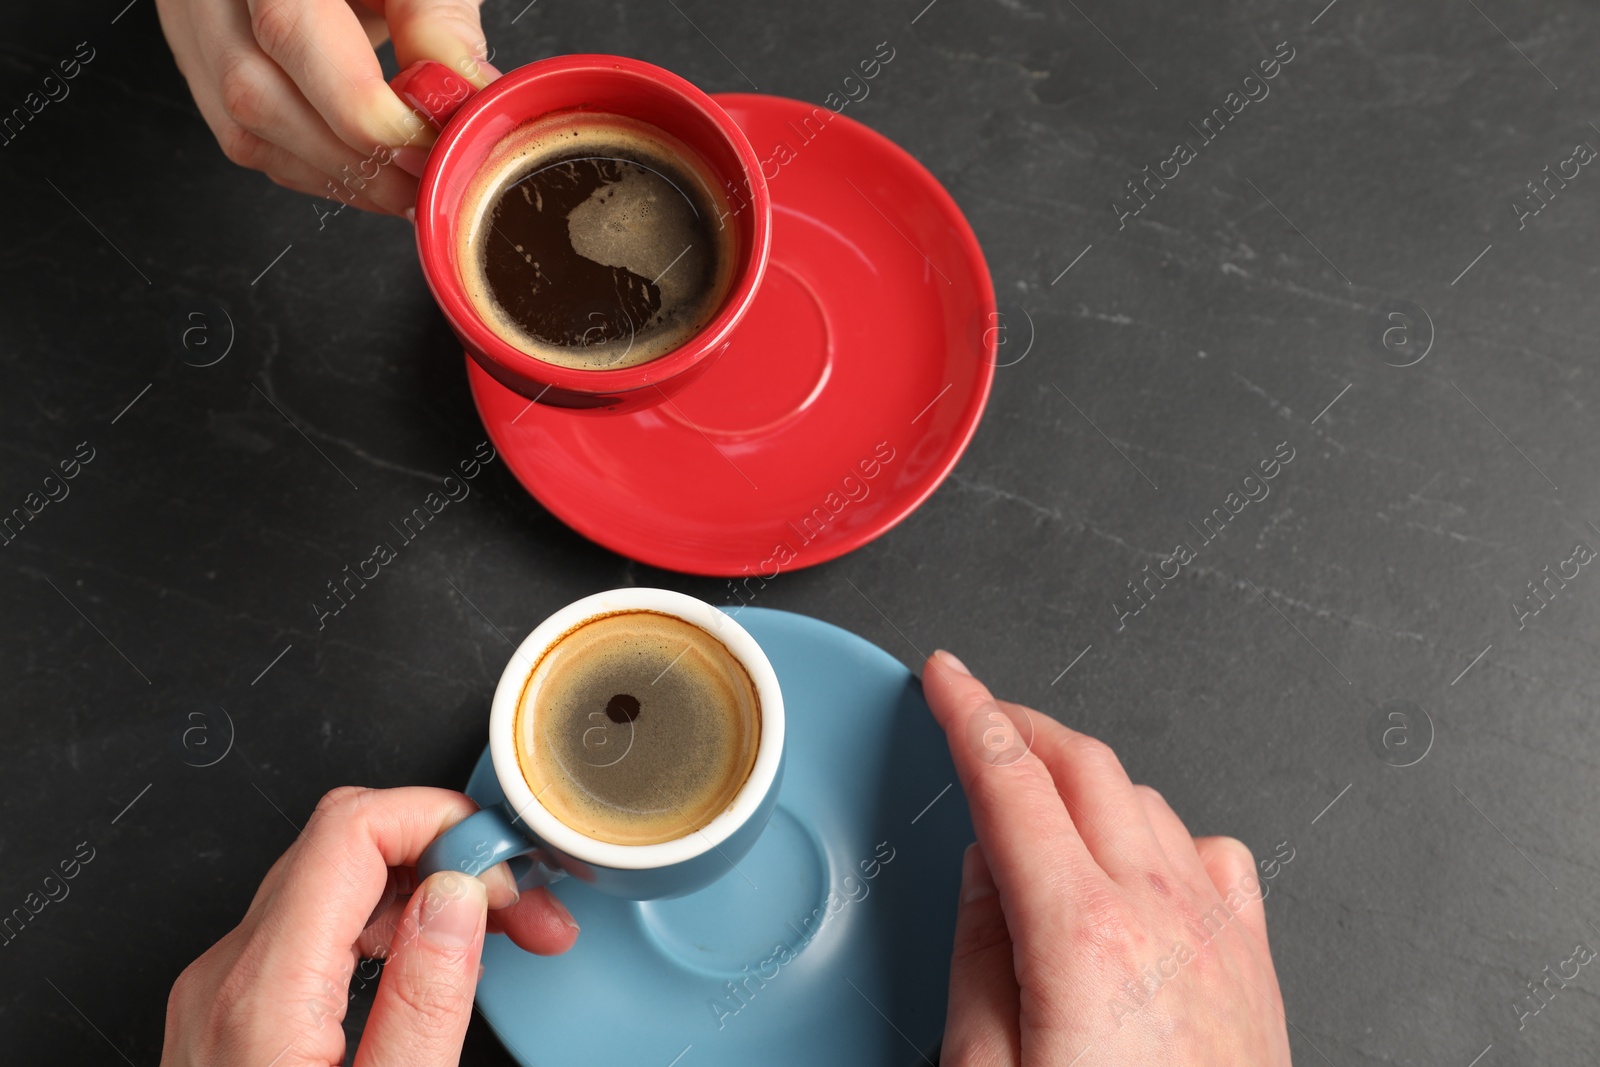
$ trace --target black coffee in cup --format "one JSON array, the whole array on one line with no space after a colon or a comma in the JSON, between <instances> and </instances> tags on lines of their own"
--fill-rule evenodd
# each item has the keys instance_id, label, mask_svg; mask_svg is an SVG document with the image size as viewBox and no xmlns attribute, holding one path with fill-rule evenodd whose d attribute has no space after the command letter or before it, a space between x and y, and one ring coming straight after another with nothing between
<instances>
[{"instance_id":1,"label":"black coffee in cup","mask_svg":"<svg viewBox=\"0 0 1600 1067\"><path fill-rule=\"evenodd\" d=\"M595 840L624 845L654 844L684 837L706 826L732 803L751 774L761 742L761 705L755 684L739 659L710 632L675 616L643 610L617 612L585 621L557 639L532 668L519 699L514 728L517 760L528 787L539 804L567 826Z\"/></svg>"},{"instance_id":2,"label":"black coffee in cup","mask_svg":"<svg viewBox=\"0 0 1600 1067\"><path fill-rule=\"evenodd\" d=\"M694 154L669 134L645 122L609 114L571 110L521 126L500 142L477 172L463 201L456 256L466 292L483 321L508 343L544 362L584 369L624 368L655 359L682 345L715 316L731 286L735 257L734 230L727 201Z\"/></svg>"}]
</instances>

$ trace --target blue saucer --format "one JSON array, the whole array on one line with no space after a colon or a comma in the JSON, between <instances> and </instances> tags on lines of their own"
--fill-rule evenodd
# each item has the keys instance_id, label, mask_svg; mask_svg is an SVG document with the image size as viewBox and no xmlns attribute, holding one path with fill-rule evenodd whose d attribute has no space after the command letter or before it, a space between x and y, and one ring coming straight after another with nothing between
<instances>
[{"instance_id":1,"label":"blue saucer","mask_svg":"<svg viewBox=\"0 0 1600 1067\"><path fill-rule=\"evenodd\" d=\"M918 681L889 654L851 633L807 616L749 607L735 615L768 654L782 687L787 715L787 759L777 810L754 850L716 884L675 900L638 903L606 896L569 877L552 887L583 928L575 947L562 957L535 957L496 934L486 944L476 1004L511 1053L525 1066L631 1064L682 1067L759 1063L773 1067L917 1064L933 1053L943 1030L962 850L973 838L970 816L942 734L928 712ZM486 750L466 790L482 806L503 799Z\"/></svg>"}]
</instances>

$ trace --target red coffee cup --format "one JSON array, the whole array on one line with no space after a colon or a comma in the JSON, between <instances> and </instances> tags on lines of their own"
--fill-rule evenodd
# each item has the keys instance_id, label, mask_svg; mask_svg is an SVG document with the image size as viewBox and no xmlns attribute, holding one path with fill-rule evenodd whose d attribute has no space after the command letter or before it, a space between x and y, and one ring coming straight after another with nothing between
<instances>
[{"instance_id":1,"label":"red coffee cup","mask_svg":"<svg viewBox=\"0 0 1600 1067\"><path fill-rule=\"evenodd\" d=\"M656 404L692 380L728 349L733 331L754 300L768 262L772 205L760 162L744 133L708 95L673 73L639 60L609 55L569 55L542 60L510 71L481 91L441 64L423 60L393 78L391 88L441 131L421 177L415 223L420 258L427 284L467 353L495 379L523 396L551 406L602 412L633 411ZM526 122L564 111L608 113L650 123L688 146L721 187L730 209L722 224L735 227L732 284L719 310L700 331L676 349L648 361L624 368L591 370L546 363L514 346L489 328L467 297L457 263L457 231L464 193L494 147Z\"/></svg>"}]
</instances>

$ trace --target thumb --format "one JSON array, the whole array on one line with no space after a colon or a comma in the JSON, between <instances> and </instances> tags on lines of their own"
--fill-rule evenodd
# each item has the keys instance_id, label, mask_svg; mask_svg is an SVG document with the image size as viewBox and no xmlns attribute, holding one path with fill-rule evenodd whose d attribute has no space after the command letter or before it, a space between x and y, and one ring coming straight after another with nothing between
<instances>
[{"instance_id":1,"label":"thumb","mask_svg":"<svg viewBox=\"0 0 1600 1067\"><path fill-rule=\"evenodd\" d=\"M356 1067L402 1064L418 1067L454 1067L459 1063L465 1033L469 1024L483 944L487 911L486 888L480 880L450 870L427 877L414 895L394 942L393 950L384 970L355 1059Z\"/></svg>"},{"instance_id":2,"label":"thumb","mask_svg":"<svg viewBox=\"0 0 1600 1067\"><path fill-rule=\"evenodd\" d=\"M1010 1067L1021 1063L1019 1026L1020 996L1014 968L1012 942L990 869L980 846L974 842L964 853L952 958L947 1023L940 1055L941 1062L988 1067Z\"/></svg>"},{"instance_id":3,"label":"thumb","mask_svg":"<svg viewBox=\"0 0 1600 1067\"><path fill-rule=\"evenodd\" d=\"M481 25L478 0L387 0L385 14L399 67L403 69L420 60L431 60L444 64L481 89L501 73L487 62L487 45Z\"/></svg>"}]
</instances>

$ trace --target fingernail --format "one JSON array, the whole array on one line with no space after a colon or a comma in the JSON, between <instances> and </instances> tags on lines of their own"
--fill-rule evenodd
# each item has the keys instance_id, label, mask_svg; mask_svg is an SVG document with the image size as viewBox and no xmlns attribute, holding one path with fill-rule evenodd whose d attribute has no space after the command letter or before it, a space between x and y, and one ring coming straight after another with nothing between
<instances>
[{"instance_id":1,"label":"fingernail","mask_svg":"<svg viewBox=\"0 0 1600 1067\"><path fill-rule=\"evenodd\" d=\"M428 156L428 151L422 148L410 146L402 146L391 149L391 159L399 168L414 177L420 178L424 173Z\"/></svg>"},{"instance_id":2,"label":"fingernail","mask_svg":"<svg viewBox=\"0 0 1600 1067\"><path fill-rule=\"evenodd\" d=\"M950 652L941 649L936 651L935 655L941 659L947 666L965 676L971 676L971 672L959 659Z\"/></svg>"},{"instance_id":3,"label":"fingernail","mask_svg":"<svg viewBox=\"0 0 1600 1067\"><path fill-rule=\"evenodd\" d=\"M458 950L472 943L484 921L487 908L486 888L480 880L453 872L444 872L428 879L421 919L421 935L439 947Z\"/></svg>"},{"instance_id":4,"label":"fingernail","mask_svg":"<svg viewBox=\"0 0 1600 1067\"><path fill-rule=\"evenodd\" d=\"M500 906L504 907L516 903L520 895L515 879L511 874L507 866L503 864L499 864L478 876L492 889L500 889L500 895L506 897L506 903ZM414 209L411 216L414 217Z\"/></svg>"},{"instance_id":5,"label":"fingernail","mask_svg":"<svg viewBox=\"0 0 1600 1067\"><path fill-rule=\"evenodd\" d=\"M478 89L484 88L494 80L502 76L501 72L484 59L477 57L485 51L482 45L469 49L471 54L456 63L456 69Z\"/></svg>"},{"instance_id":6,"label":"fingernail","mask_svg":"<svg viewBox=\"0 0 1600 1067\"><path fill-rule=\"evenodd\" d=\"M433 145L437 138L437 132L421 113L413 110L410 106L396 97L394 117L388 128L398 133L394 140L399 145L425 150Z\"/></svg>"},{"instance_id":7,"label":"fingernail","mask_svg":"<svg viewBox=\"0 0 1600 1067\"><path fill-rule=\"evenodd\" d=\"M407 207L402 213L403 217L414 226L416 222L416 211L414 207Z\"/></svg>"},{"instance_id":8,"label":"fingernail","mask_svg":"<svg viewBox=\"0 0 1600 1067\"><path fill-rule=\"evenodd\" d=\"M555 912L567 926L575 930L580 929L579 925L565 906L554 894L546 890L546 895Z\"/></svg>"},{"instance_id":9,"label":"fingernail","mask_svg":"<svg viewBox=\"0 0 1600 1067\"><path fill-rule=\"evenodd\" d=\"M961 886L961 902L965 904L996 892L996 888L985 858L975 842L966 849L963 859Z\"/></svg>"}]
</instances>

